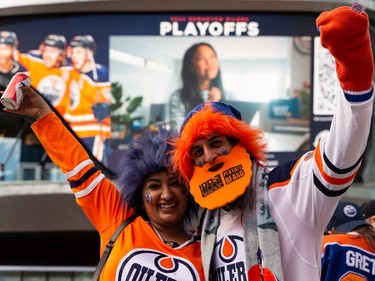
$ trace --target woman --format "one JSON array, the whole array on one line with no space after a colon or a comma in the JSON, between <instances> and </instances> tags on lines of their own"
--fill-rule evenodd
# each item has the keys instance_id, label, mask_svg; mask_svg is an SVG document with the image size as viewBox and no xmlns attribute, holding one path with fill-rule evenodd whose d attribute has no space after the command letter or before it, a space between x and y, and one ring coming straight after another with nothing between
<instances>
[{"instance_id":1,"label":"woman","mask_svg":"<svg viewBox=\"0 0 375 281\"><path fill-rule=\"evenodd\" d=\"M169 115L172 129L179 130L181 124L186 114L195 106L205 101L216 101L225 100L225 94L223 88L219 63L217 55L213 47L207 43L198 43L191 46L184 54L181 75L183 85L181 89L177 90L171 95L169 103Z\"/></svg>"},{"instance_id":2,"label":"woman","mask_svg":"<svg viewBox=\"0 0 375 281\"><path fill-rule=\"evenodd\" d=\"M23 87L24 99L19 109L15 111L5 110L37 119L32 128L52 160L63 172L69 182L77 201L101 236L101 253L112 235L121 223L133 214L137 215L136 219L125 228L118 237L110 255L101 274L101 280L203 280L200 252L200 244L194 235L187 230L186 226L197 211L195 203L191 200L185 185L179 182L177 175L169 172L169 156L170 146L167 141L173 136L164 129L157 133L148 133L127 149L120 170L119 189L97 170L85 151L79 143L68 131L42 98L31 87Z\"/></svg>"}]
</instances>

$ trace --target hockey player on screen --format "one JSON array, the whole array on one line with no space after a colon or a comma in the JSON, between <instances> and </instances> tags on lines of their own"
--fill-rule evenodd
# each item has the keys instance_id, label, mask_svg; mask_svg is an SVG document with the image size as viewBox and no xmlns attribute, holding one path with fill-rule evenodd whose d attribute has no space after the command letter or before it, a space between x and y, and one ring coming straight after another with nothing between
<instances>
[{"instance_id":1,"label":"hockey player on screen","mask_svg":"<svg viewBox=\"0 0 375 281\"><path fill-rule=\"evenodd\" d=\"M18 51L15 52L15 59L26 68L31 81L31 85L41 93L55 108L62 116L65 114L69 101L69 95L72 78L74 75L74 69L70 66L66 66L66 53L67 41L64 36L56 34L49 34L44 38L39 47L39 50L26 53L22 53Z\"/></svg>"},{"instance_id":2,"label":"hockey player on screen","mask_svg":"<svg viewBox=\"0 0 375 281\"><path fill-rule=\"evenodd\" d=\"M70 92L70 103L69 110L64 116L72 128L76 133L92 151L93 155L100 161L105 161L108 154L109 140L111 131L110 108L110 95L111 85L109 81L109 75L106 67L95 63L94 56L96 49L96 44L94 38L90 35L80 35L72 38L69 44L68 51L68 55L74 68L80 73L79 78L74 81L76 85L75 90Z\"/></svg>"},{"instance_id":3,"label":"hockey player on screen","mask_svg":"<svg viewBox=\"0 0 375 281\"><path fill-rule=\"evenodd\" d=\"M19 42L16 33L9 31L0 31L0 90L4 90L10 81L14 74L25 71L25 70L19 63L14 60L13 55L15 49L17 49Z\"/></svg>"}]
</instances>

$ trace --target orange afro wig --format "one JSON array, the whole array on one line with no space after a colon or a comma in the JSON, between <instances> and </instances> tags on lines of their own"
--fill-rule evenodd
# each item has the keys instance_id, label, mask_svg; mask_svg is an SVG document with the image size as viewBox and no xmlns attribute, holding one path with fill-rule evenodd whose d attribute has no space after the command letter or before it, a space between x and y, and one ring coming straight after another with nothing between
<instances>
[{"instance_id":1,"label":"orange afro wig","mask_svg":"<svg viewBox=\"0 0 375 281\"><path fill-rule=\"evenodd\" d=\"M254 159L261 161L265 160L265 150L267 146L262 131L256 128L250 126L242 121L240 112L232 106L221 102L207 102L197 106L189 112L184 121L181 128L180 137L175 140L172 156L173 169L179 172L184 179L188 181L191 179L193 171L193 162L190 153L192 147L197 140L202 139L213 134L217 134L238 140L241 145L247 150Z\"/></svg>"}]
</instances>

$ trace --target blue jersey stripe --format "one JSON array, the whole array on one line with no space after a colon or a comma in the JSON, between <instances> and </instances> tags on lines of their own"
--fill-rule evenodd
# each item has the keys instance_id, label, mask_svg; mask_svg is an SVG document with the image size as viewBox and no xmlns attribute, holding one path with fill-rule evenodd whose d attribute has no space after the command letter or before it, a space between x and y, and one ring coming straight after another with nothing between
<instances>
[{"instance_id":1,"label":"blue jersey stripe","mask_svg":"<svg viewBox=\"0 0 375 281\"><path fill-rule=\"evenodd\" d=\"M351 94L344 92L346 100L352 103L357 103L364 102L368 100L372 97L373 93L373 89L371 89L368 93L356 95Z\"/></svg>"},{"instance_id":2,"label":"blue jersey stripe","mask_svg":"<svg viewBox=\"0 0 375 281\"><path fill-rule=\"evenodd\" d=\"M361 156L355 164L350 167L343 169L338 168L332 164L324 152L323 157L324 161L330 170L337 174L344 174L348 173L352 171L358 166L362 159L363 155Z\"/></svg>"},{"instance_id":3,"label":"blue jersey stripe","mask_svg":"<svg viewBox=\"0 0 375 281\"><path fill-rule=\"evenodd\" d=\"M72 188L77 187L81 185L91 176L96 172L98 171L98 169L94 167L92 168L85 173L79 180L72 182L70 182L70 187Z\"/></svg>"},{"instance_id":4,"label":"blue jersey stripe","mask_svg":"<svg viewBox=\"0 0 375 281\"><path fill-rule=\"evenodd\" d=\"M346 192L350 186L350 185L341 190L331 190L327 189L317 177L313 172L314 184L322 193L328 197L336 197L340 196Z\"/></svg>"}]
</instances>

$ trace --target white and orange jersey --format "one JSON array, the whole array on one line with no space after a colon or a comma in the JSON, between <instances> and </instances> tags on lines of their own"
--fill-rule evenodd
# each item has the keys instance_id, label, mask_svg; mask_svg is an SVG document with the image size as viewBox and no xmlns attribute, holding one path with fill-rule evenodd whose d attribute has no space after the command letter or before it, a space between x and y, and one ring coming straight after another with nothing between
<instances>
[{"instance_id":1,"label":"white and orange jersey","mask_svg":"<svg viewBox=\"0 0 375 281\"><path fill-rule=\"evenodd\" d=\"M66 130L61 122L54 113L50 113L32 125L32 128L50 157L60 168L69 182L77 201L100 235L101 245L100 250L102 254L106 244L120 224L134 212L123 204L120 193L114 184L109 181L94 165L83 148L71 134ZM176 248L166 245L159 237L150 224L142 218L138 217L124 229L117 239L101 274L101 280L204 280L201 258L200 242L194 239Z\"/></svg>"},{"instance_id":2,"label":"white and orange jersey","mask_svg":"<svg viewBox=\"0 0 375 281\"><path fill-rule=\"evenodd\" d=\"M41 58L30 54L22 54L18 52L16 58L21 65L26 69L31 81L31 85L40 92L43 96L47 98L59 113L63 116L67 110L69 105L69 100L70 84L74 76L75 70L70 66L64 66L53 68L47 68Z\"/></svg>"},{"instance_id":3,"label":"white and orange jersey","mask_svg":"<svg viewBox=\"0 0 375 281\"><path fill-rule=\"evenodd\" d=\"M72 88L70 92L70 104L69 109L64 116L78 136L84 138L100 136L107 139L110 138L111 128L111 120L109 116L109 111L106 118L102 119L96 115L96 111L100 114L100 104L103 104L107 106L106 110L109 110L111 96L110 92L111 88L111 85L109 81L108 72L106 68L100 65L96 65L96 76L94 79L94 72L81 73L74 79ZM98 109L95 108L96 105Z\"/></svg>"},{"instance_id":4,"label":"white and orange jersey","mask_svg":"<svg viewBox=\"0 0 375 281\"><path fill-rule=\"evenodd\" d=\"M277 262L277 257L268 255L273 252L275 245L272 239L260 241L263 263L276 275L279 280L290 281L315 281L320 280L321 265L321 250L323 233L336 208L337 204L353 182L360 167L368 139L370 129L374 98L373 87L369 90L358 93L346 92L338 96L338 105L328 134L320 139L319 145L312 151L307 152L298 159L289 161L269 171L254 161L252 167L251 193L257 200L244 200L245 205L241 210L242 219L232 211L221 214L219 228L215 216L219 217L221 209L207 212L202 229L202 256L206 257L212 255L215 262L215 273L223 280L229 280L234 276L239 280L249 280L243 272L250 274L253 268L258 269L255 263L250 264L250 257L256 262L258 245L248 240L253 239L251 225L257 222L257 233L260 235L277 229L280 247L282 272L278 273ZM203 258L205 273L208 281L210 274L211 262ZM337 279L328 280L367 280L365 279L349 278ZM236 229L234 224L239 224L239 219L243 222L240 229ZM268 201L257 194L266 193ZM238 250L244 244L245 251ZM238 267L237 271L233 273L232 268ZM214 239L215 243L204 243ZM249 215L245 215L251 210L255 211Z\"/></svg>"},{"instance_id":5,"label":"white and orange jersey","mask_svg":"<svg viewBox=\"0 0 375 281\"><path fill-rule=\"evenodd\" d=\"M372 89L358 93L344 91L338 98L338 105L328 134L320 139L319 143L314 150L306 153L297 160L288 162L272 170L269 176L269 190L270 210L278 228L279 233L284 275L284 280L319 280L322 235L339 201L351 185L360 167L370 131L374 97Z\"/></svg>"}]
</instances>

